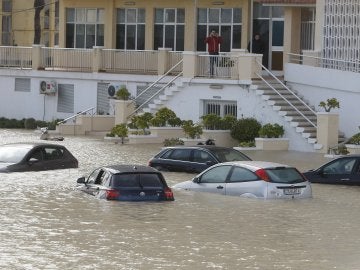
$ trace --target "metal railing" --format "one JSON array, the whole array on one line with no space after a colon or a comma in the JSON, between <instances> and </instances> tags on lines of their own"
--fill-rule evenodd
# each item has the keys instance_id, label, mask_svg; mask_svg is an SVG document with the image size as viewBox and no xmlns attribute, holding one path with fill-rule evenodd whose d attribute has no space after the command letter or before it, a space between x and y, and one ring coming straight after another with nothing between
<instances>
[{"instance_id":1,"label":"metal railing","mask_svg":"<svg viewBox=\"0 0 360 270\"><path fill-rule=\"evenodd\" d=\"M333 69L344 71L348 71L360 73L360 61L352 61L339 59L325 58L317 56L308 55L304 54L300 54L288 53L289 59L289 63L293 63L297 64L306 65L324 68Z\"/></svg>"},{"instance_id":2,"label":"metal railing","mask_svg":"<svg viewBox=\"0 0 360 270\"><path fill-rule=\"evenodd\" d=\"M53 69L67 71L82 71L87 72L92 70L93 62L93 49L84 49L54 48L46 47L42 49L42 66L46 69Z\"/></svg>"},{"instance_id":3,"label":"metal railing","mask_svg":"<svg viewBox=\"0 0 360 270\"><path fill-rule=\"evenodd\" d=\"M161 93L168 87L173 84L174 81L179 78L182 74L182 72L180 72L166 84L153 94L140 105L127 117L129 118L138 112L152 100ZM180 60L179 62L172 67L163 75L141 92L134 100L135 104L139 98L148 92L154 87L160 83L163 79L171 73L178 68L178 66L182 65L183 61L184 60Z\"/></svg>"},{"instance_id":4,"label":"metal railing","mask_svg":"<svg viewBox=\"0 0 360 270\"><path fill-rule=\"evenodd\" d=\"M312 113L313 113L315 117L317 115L315 111L299 97L290 89L280 80L264 66L262 64L260 61L256 60L256 63L261 66L264 71L278 83L283 87L290 93L299 101ZM262 74L257 73L258 77L268 86L275 92L289 105L298 113L309 123L314 127L317 128L317 125L306 116L283 95L275 88L264 78Z\"/></svg>"},{"instance_id":5,"label":"metal railing","mask_svg":"<svg viewBox=\"0 0 360 270\"><path fill-rule=\"evenodd\" d=\"M32 47L8 46L1 46L0 49L0 66L3 67L14 67L22 69L31 69L32 67Z\"/></svg>"},{"instance_id":6,"label":"metal railing","mask_svg":"<svg viewBox=\"0 0 360 270\"><path fill-rule=\"evenodd\" d=\"M116 72L134 72L146 74L157 74L158 66L158 55L157 51L147 50L140 51L136 50L125 50L105 49L101 49L101 60L100 69L105 71Z\"/></svg>"},{"instance_id":7,"label":"metal railing","mask_svg":"<svg viewBox=\"0 0 360 270\"><path fill-rule=\"evenodd\" d=\"M236 78L238 73L238 58L225 53L221 53L220 55L199 54L197 58L197 76L202 77L208 77L229 78Z\"/></svg>"},{"instance_id":8,"label":"metal railing","mask_svg":"<svg viewBox=\"0 0 360 270\"><path fill-rule=\"evenodd\" d=\"M90 116L91 115L94 115L94 111L96 111L96 107L92 107L90 108L89 108L83 111L79 112L78 113L67 118L61 121L57 122L57 125L63 124L70 120L75 119L74 121L76 121L76 118L80 115L86 115L90 110L91 112Z\"/></svg>"}]
</instances>

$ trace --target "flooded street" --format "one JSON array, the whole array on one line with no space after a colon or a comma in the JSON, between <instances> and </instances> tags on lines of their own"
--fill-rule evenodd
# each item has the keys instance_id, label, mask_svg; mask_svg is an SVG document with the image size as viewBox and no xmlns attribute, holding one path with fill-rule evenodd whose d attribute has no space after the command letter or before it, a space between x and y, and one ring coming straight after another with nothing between
<instances>
[{"instance_id":1,"label":"flooded street","mask_svg":"<svg viewBox=\"0 0 360 270\"><path fill-rule=\"evenodd\" d=\"M86 194L76 190L76 179L97 167L105 164L124 163L147 164L147 160L161 149L161 145L120 145L89 137L66 137L64 142L56 142L66 146L79 160L79 169L71 169L41 172L0 174L0 244L0 269L262 269L300 269L326 270L331 269L360 269L359 247L360 243L360 187L336 186L313 184L313 200L267 201L174 190L175 201L159 203L119 202L98 200ZM252 159L281 162L296 166L301 170L318 167L327 160L320 154L289 152L275 152L247 151ZM0 143L39 141L39 134L21 130L0 130ZM182 173L163 173L170 187L179 182L191 179L195 175Z\"/></svg>"}]
</instances>

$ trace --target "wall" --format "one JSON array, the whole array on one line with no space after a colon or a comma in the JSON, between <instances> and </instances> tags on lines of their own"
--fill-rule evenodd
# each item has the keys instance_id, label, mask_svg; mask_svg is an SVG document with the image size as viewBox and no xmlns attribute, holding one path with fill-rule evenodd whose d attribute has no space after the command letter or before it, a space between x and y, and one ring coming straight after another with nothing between
<instances>
[{"instance_id":1,"label":"wall","mask_svg":"<svg viewBox=\"0 0 360 270\"><path fill-rule=\"evenodd\" d=\"M317 111L321 111L321 109L318 105L321 101L325 101L329 98L337 98L340 103L340 110L333 110L339 112L339 125L340 131L344 133L346 137L350 137L355 133L359 132L360 120L359 116L360 112L359 99L360 101L360 75L359 73L320 68L294 64L286 64L285 72L284 75L288 85L302 95Z\"/></svg>"}]
</instances>

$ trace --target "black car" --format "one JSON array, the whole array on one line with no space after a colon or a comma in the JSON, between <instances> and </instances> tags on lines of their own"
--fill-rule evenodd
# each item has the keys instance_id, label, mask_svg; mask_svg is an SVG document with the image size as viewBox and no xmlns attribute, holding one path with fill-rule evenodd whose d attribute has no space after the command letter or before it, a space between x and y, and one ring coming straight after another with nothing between
<instances>
[{"instance_id":1,"label":"black car","mask_svg":"<svg viewBox=\"0 0 360 270\"><path fill-rule=\"evenodd\" d=\"M95 170L87 177L82 177L77 180L77 183L80 184L79 189L100 199L127 201L174 201L173 191L168 186L162 174L155 169L147 166L135 165L112 165L101 167Z\"/></svg>"},{"instance_id":2,"label":"black car","mask_svg":"<svg viewBox=\"0 0 360 270\"><path fill-rule=\"evenodd\" d=\"M306 178L311 182L316 183L332 184L355 185L360 185L360 155L347 155L333 160L323 165L317 169L308 171L303 173Z\"/></svg>"},{"instance_id":3,"label":"black car","mask_svg":"<svg viewBox=\"0 0 360 270\"><path fill-rule=\"evenodd\" d=\"M209 145L200 145L196 146L181 146L167 147L162 150L152 158L149 160L148 165L162 171L174 171L181 172L198 173L215 164L225 162L251 160L248 156L243 153L232 148Z\"/></svg>"},{"instance_id":4,"label":"black car","mask_svg":"<svg viewBox=\"0 0 360 270\"><path fill-rule=\"evenodd\" d=\"M63 145L40 143L16 143L12 144L0 145L0 172L13 172L36 171L52 170L70 168L78 168L78 161Z\"/></svg>"}]
</instances>

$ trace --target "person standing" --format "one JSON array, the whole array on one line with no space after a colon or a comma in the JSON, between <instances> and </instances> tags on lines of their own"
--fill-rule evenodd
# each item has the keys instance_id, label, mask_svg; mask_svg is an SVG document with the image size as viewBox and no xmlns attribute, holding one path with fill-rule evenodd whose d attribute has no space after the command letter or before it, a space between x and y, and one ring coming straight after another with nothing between
<instances>
[{"instance_id":1,"label":"person standing","mask_svg":"<svg viewBox=\"0 0 360 270\"><path fill-rule=\"evenodd\" d=\"M250 50L250 41L247 47L247 50L252 53L257 54L264 54L265 52L265 45L263 41L261 40L260 33L259 35L258 33L254 35L254 37L252 41L252 50Z\"/></svg>"},{"instance_id":2,"label":"person standing","mask_svg":"<svg viewBox=\"0 0 360 270\"><path fill-rule=\"evenodd\" d=\"M222 39L215 30L213 30L209 33L211 34L207 37L206 36L205 43L207 44L208 48L208 52L210 56L210 76L213 76L214 74L214 66L217 62L220 48L220 44L222 43Z\"/></svg>"}]
</instances>

